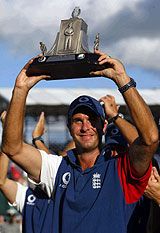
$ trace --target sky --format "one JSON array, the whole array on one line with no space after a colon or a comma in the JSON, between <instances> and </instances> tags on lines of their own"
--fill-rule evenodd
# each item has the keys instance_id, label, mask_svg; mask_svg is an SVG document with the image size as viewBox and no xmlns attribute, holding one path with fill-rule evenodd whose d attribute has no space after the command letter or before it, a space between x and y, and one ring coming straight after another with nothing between
<instances>
[{"instance_id":1,"label":"sky","mask_svg":"<svg viewBox=\"0 0 160 233\"><path fill-rule=\"evenodd\" d=\"M60 28L60 23L62 19L69 19L73 10L76 6L80 7L81 11L80 17L88 24L88 42L90 51L93 51L94 40L97 33L100 33L100 50L107 53L113 57L120 59L125 66L128 75L133 77L136 80L138 88L160 88L160 28L159 24L160 20L160 0L68 0L0 0L0 87L13 87L17 75L26 62L32 57L40 53L39 42L43 41L49 50L55 41L56 35ZM43 81L36 85L38 87L79 87L94 88L98 87L115 88L115 84L110 80L103 78L97 78Z\"/></svg>"}]
</instances>

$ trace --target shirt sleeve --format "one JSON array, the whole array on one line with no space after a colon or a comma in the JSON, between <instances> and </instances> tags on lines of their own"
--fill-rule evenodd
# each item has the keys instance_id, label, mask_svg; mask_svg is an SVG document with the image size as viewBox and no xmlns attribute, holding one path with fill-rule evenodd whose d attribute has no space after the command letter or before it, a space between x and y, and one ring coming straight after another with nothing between
<instances>
[{"instance_id":1,"label":"shirt sleeve","mask_svg":"<svg viewBox=\"0 0 160 233\"><path fill-rule=\"evenodd\" d=\"M29 179L29 183L30 188L33 184L33 186L37 186L37 185L49 196L47 197L51 197L53 193L54 189L55 182L58 169L61 163L63 157L61 156L51 154L47 154L45 151L41 150L39 150L41 154L42 160L41 172L40 181L39 183L34 182L33 180Z\"/></svg>"},{"instance_id":2,"label":"shirt sleeve","mask_svg":"<svg viewBox=\"0 0 160 233\"><path fill-rule=\"evenodd\" d=\"M24 207L26 195L26 193L27 189L29 188L17 182L17 188L16 199L14 203L12 204L17 210L18 211L22 214L23 209Z\"/></svg>"},{"instance_id":3,"label":"shirt sleeve","mask_svg":"<svg viewBox=\"0 0 160 233\"><path fill-rule=\"evenodd\" d=\"M127 154L125 154L125 156L118 158L118 173L120 180L121 185L123 190L124 196L125 194L125 199L127 204L133 203L139 200L139 199L143 194L148 182L151 172L152 167L152 163L150 163L150 165L148 169L145 174L141 177L140 178L136 177L132 174L133 169L130 164L129 158Z\"/></svg>"}]
</instances>

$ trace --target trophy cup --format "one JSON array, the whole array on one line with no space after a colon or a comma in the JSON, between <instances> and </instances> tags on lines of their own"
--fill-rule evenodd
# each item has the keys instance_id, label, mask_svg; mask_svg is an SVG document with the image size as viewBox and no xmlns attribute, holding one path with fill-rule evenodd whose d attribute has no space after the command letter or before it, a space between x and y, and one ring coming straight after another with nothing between
<instances>
[{"instance_id":1,"label":"trophy cup","mask_svg":"<svg viewBox=\"0 0 160 233\"><path fill-rule=\"evenodd\" d=\"M70 19L65 20L61 20L60 30L57 34L56 39L53 45L48 52L46 45L42 42L40 42L40 47L42 56L35 58L33 62L30 66L27 72L28 76L44 74L52 76L50 80L65 79L78 78L83 78L92 77L89 72L96 70L100 70L104 68L104 66L99 65L97 61L100 56L89 51L87 39L87 25L85 21L81 18L79 18L81 11L79 7L75 7L73 11ZM98 49L99 45L99 32L95 38L94 45L94 49Z\"/></svg>"}]
</instances>

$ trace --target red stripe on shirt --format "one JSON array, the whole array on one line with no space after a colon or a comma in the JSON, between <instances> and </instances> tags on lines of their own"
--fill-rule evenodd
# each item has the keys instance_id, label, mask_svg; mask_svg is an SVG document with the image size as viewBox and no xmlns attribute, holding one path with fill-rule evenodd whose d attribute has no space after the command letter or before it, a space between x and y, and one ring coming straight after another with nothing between
<instances>
[{"instance_id":1,"label":"red stripe on shirt","mask_svg":"<svg viewBox=\"0 0 160 233\"><path fill-rule=\"evenodd\" d=\"M135 174L135 170L131 166L128 155L126 154L123 156L118 158L117 169L118 167L118 173L125 198L127 204L130 204L135 202L139 200L139 199L143 194L146 187L148 183L148 180L150 176L152 167L152 163L150 163L150 165L148 169L144 175L142 177L138 178L134 176L132 171L134 170L134 174Z\"/></svg>"}]
</instances>

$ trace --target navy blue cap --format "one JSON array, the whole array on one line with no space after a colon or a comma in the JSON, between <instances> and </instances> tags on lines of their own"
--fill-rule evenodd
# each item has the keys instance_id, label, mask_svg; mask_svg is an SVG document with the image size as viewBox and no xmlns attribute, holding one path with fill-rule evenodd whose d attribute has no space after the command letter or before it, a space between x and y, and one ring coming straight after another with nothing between
<instances>
[{"instance_id":1,"label":"navy blue cap","mask_svg":"<svg viewBox=\"0 0 160 233\"><path fill-rule=\"evenodd\" d=\"M105 143L108 145L116 145L114 144L126 147L127 146L127 142L119 130L118 127L117 127L112 123L107 126L107 131L105 135Z\"/></svg>"},{"instance_id":2,"label":"navy blue cap","mask_svg":"<svg viewBox=\"0 0 160 233\"><path fill-rule=\"evenodd\" d=\"M90 96L85 95L81 95L83 96L80 96L73 101L70 105L68 112L68 124L70 121L72 116L76 110L80 107L87 107L93 111L97 116L99 116L103 123L105 120L105 113L103 108L99 101L98 101L94 98Z\"/></svg>"}]
</instances>

